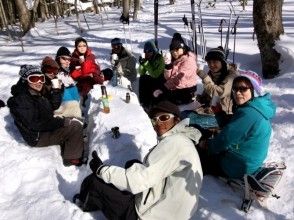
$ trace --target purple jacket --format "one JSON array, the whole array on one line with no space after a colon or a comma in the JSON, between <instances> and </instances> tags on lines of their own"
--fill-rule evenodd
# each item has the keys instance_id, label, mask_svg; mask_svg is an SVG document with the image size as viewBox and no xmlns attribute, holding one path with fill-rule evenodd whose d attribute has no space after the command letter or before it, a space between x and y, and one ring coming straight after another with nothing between
<instances>
[{"instance_id":1,"label":"purple jacket","mask_svg":"<svg viewBox=\"0 0 294 220\"><path fill-rule=\"evenodd\" d=\"M166 80L165 86L170 90L188 88L192 87L196 85L196 74L197 70L196 57L194 53L189 51L187 55L183 55L178 59L173 61L172 64L172 68L168 70L169 69L165 69L164 74L164 76Z\"/></svg>"}]
</instances>

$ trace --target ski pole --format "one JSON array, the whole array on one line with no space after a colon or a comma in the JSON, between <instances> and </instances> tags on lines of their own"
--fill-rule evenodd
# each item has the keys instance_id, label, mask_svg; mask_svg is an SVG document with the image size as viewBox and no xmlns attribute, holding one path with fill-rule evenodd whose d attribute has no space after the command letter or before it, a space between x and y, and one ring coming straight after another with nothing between
<instances>
[{"instance_id":1,"label":"ski pole","mask_svg":"<svg viewBox=\"0 0 294 220\"><path fill-rule=\"evenodd\" d=\"M240 16L238 16L231 31L231 34L235 35L234 36L234 41L233 56L233 64L235 64L235 51L236 41L237 29L237 25L239 17Z\"/></svg>"},{"instance_id":2,"label":"ski pole","mask_svg":"<svg viewBox=\"0 0 294 220\"><path fill-rule=\"evenodd\" d=\"M232 10L230 7L230 17L227 31L226 38L225 47L224 49L226 57L225 56L226 60L229 54L229 50L228 46L229 46L230 30L231 23L232 17Z\"/></svg>"},{"instance_id":3,"label":"ski pole","mask_svg":"<svg viewBox=\"0 0 294 220\"><path fill-rule=\"evenodd\" d=\"M79 0L80 8L81 8L84 19L88 28L89 31L90 29L89 25L85 16L85 14L80 1Z\"/></svg>"},{"instance_id":4,"label":"ski pole","mask_svg":"<svg viewBox=\"0 0 294 220\"><path fill-rule=\"evenodd\" d=\"M185 15L184 13L184 18L183 16L182 20L184 23L184 28L186 31L186 25L187 27L188 36L191 38L192 48L193 46L193 39L190 32L189 27L188 20L186 16ZM186 44L189 45L187 38L186 40Z\"/></svg>"},{"instance_id":5,"label":"ski pole","mask_svg":"<svg viewBox=\"0 0 294 220\"><path fill-rule=\"evenodd\" d=\"M154 0L154 27L155 43L155 44L158 49L158 0Z\"/></svg>"},{"instance_id":6,"label":"ski pole","mask_svg":"<svg viewBox=\"0 0 294 220\"><path fill-rule=\"evenodd\" d=\"M192 20L191 25L192 23L193 37L193 50L196 55L197 53L197 35L195 27L196 27L195 22L196 24L195 19L195 4L194 0L191 0L191 6Z\"/></svg>"},{"instance_id":7,"label":"ski pole","mask_svg":"<svg viewBox=\"0 0 294 220\"><path fill-rule=\"evenodd\" d=\"M223 47L223 33L222 35L223 29L223 23L226 23L226 20L225 19L221 19L220 22L218 30L218 32L222 33L221 34L221 47Z\"/></svg>"}]
</instances>

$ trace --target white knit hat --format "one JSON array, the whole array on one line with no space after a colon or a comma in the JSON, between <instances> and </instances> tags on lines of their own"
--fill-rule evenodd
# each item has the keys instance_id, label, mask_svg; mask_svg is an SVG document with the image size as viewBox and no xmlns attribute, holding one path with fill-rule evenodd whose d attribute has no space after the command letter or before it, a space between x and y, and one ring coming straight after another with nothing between
<instances>
[{"instance_id":1,"label":"white knit hat","mask_svg":"<svg viewBox=\"0 0 294 220\"><path fill-rule=\"evenodd\" d=\"M243 76L249 79L251 82L254 88L254 90L257 96L259 96L263 95L262 86L262 79L257 73L250 70L239 70L240 76Z\"/></svg>"}]
</instances>

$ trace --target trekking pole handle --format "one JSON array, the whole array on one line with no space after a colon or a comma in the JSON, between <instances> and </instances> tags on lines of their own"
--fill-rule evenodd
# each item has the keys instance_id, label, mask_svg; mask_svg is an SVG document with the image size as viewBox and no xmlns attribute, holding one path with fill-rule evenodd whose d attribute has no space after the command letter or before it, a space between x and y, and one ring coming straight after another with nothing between
<instances>
[{"instance_id":1,"label":"trekking pole handle","mask_svg":"<svg viewBox=\"0 0 294 220\"><path fill-rule=\"evenodd\" d=\"M185 26L188 26L188 20L186 16L185 15L184 13L184 17L182 18L182 22L183 21Z\"/></svg>"},{"instance_id":2,"label":"trekking pole handle","mask_svg":"<svg viewBox=\"0 0 294 220\"><path fill-rule=\"evenodd\" d=\"M221 19L220 22L218 29L218 32L222 32L223 23L226 23L226 20L225 19Z\"/></svg>"},{"instance_id":3,"label":"trekking pole handle","mask_svg":"<svg viewBox=\"0 0 294 220\"><path fill-rule=\"evenodd\" d=\"M238 16L234 24L234 25L231 30L231 34L235 35L236 33L237 25L239 17L240 16Z\"/></svg>"}]
</instances>

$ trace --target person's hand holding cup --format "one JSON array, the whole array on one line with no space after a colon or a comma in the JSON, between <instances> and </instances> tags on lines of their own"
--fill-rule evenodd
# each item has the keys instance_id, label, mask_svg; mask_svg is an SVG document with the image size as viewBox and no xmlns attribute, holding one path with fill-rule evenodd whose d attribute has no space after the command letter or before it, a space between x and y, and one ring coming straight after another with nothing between
<instances>
[{"instance_id":1,"label":"person's hand holding cup","mask_svg":"<svg viewBox=\"0 0 294 220\"><path fill-rule=\"evenodd\" d=\"M80 55L82 56L79 56L79 60L81 64L82 63L86 60L85 59L84 55Z\"/></svg>"},{"instance_id":2,"label":"person's hand holding cup","mask_svg":"<svg viewBox=\"0 0 294 220\"><path fill-rule=\"evenodd\" d=\"M61 84L62 86L61 80L57 79L59 78L55 78L51 80L53 90L54 89L61 89Z\"/></svg>"}]
</instances>

